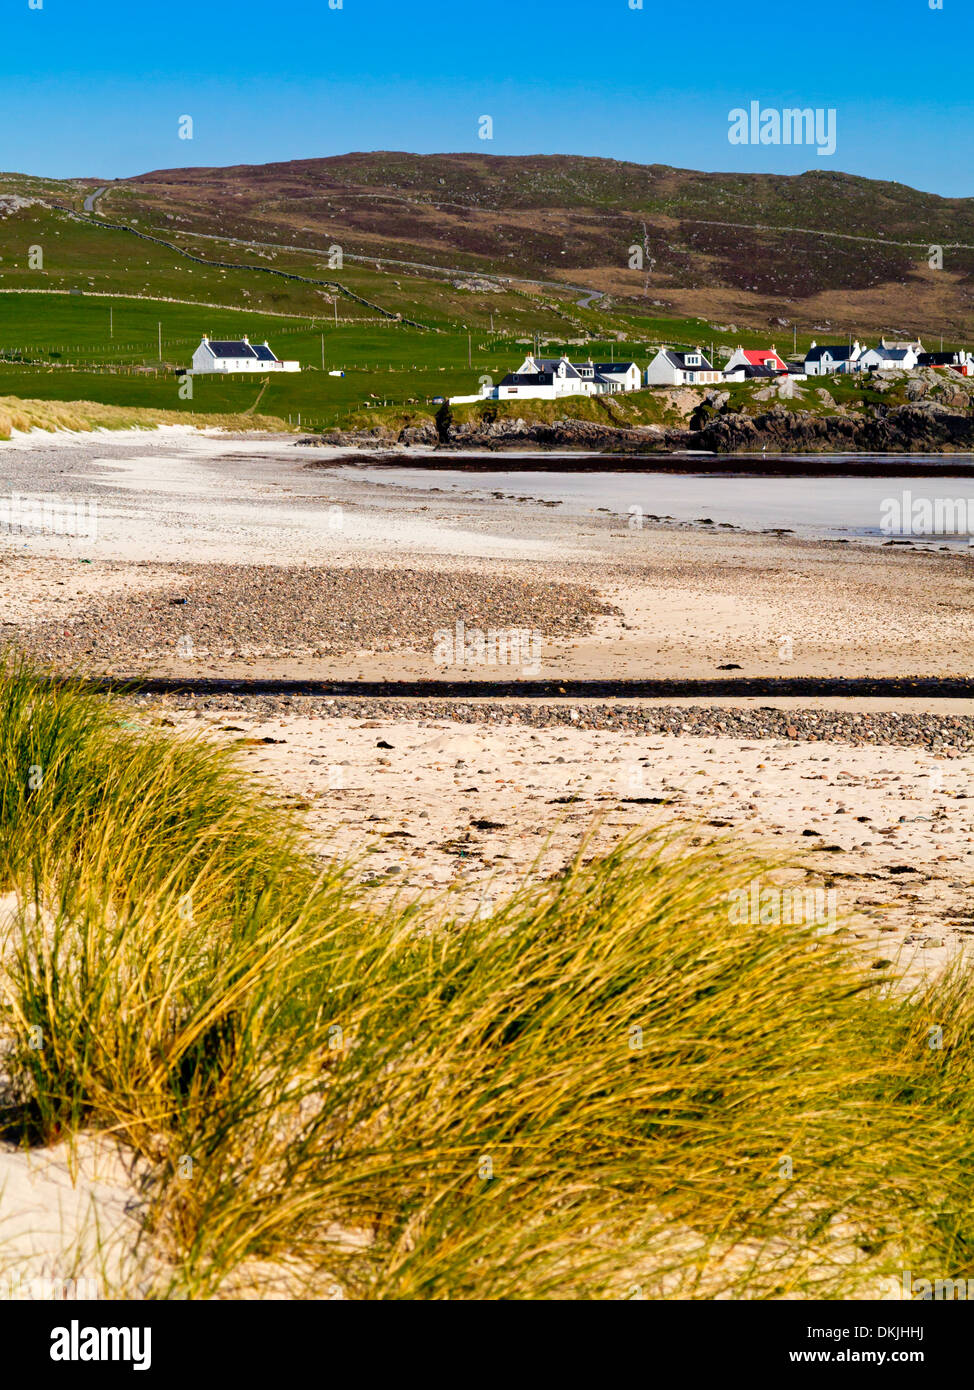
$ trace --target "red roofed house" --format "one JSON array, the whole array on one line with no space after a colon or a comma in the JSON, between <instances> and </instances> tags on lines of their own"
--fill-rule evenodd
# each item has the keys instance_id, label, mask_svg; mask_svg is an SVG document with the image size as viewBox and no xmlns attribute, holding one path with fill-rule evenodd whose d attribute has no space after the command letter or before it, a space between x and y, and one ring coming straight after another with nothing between
<instances>
[{"instance_id":1,"label":"red roofed house","mask_svg":"<svg viewBox=\"0 0 974 1390\"><path fill-rule=\"evenodd\" d=\"M757 367L766 368L776 374L788 374L788 368L773 346L769 349L747 350L739 347L724 366L724 374L732 373L739 368Z\"/></svg>"}]
</instances>

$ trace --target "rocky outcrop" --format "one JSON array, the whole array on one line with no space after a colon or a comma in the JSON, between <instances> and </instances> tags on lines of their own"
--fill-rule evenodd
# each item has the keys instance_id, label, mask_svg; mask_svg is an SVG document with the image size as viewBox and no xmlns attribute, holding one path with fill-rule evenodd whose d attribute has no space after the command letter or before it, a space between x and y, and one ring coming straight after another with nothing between
<instances>
[{"instance_id":1,"label":"rocky outcrop","mask_svg":"<svg viewBox=\"0 0 974 1390\"><path fill-rule=\"evenodd\" d=\"M974 447L974 414L954 410L937 403L926 402L889 408L874 407L866 415L842 414L825 416L787 410L780 406L755 417L744 414L721 414L695 431L667 431L667 448L697 448L719 453L778 452L920 452L944 450L968 450Z\"/></svg>"},{"instance_id":2,"label":"rocky outcrop","mask_svg":"<svg viewBox=\"0 0 974 1390\"><path fill-rule=\"evenodd\" d=\"M947 405L943 399L922 398L898 406L874 405L863 411L842 410L826 415L791 409L778 401L758 415L727 412L727 393L714 393L698 401L684 428L655 425L627 427L565 417L549 422L529 421L519 417L458 421L448 414L397 430L378 427L360 433L335 431L310 441L352 447L426 446L462 450L502 450L506 448L553 448L627 454L694 450L725 454L746 453L925 452L974 450L974 411L971 394L959 387Z\"/></svg>"}]
</instances>

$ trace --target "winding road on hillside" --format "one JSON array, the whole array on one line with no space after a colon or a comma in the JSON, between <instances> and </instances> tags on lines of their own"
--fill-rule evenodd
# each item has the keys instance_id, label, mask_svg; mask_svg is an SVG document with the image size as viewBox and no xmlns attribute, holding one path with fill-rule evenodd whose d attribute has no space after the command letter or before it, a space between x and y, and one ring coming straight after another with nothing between
<instances>
[{"instance_id":1,"label":"winding road on hillside","mask_svg":"<svg viewBox=\"0 0 974 1390\"><path fill-rule=\"evenodd\" d=\"M107 191L107 186L101 186L85 198L83 206L83 210L87 213L95 213L95 203L100 196Z\"/></svg>"}]
</instances>

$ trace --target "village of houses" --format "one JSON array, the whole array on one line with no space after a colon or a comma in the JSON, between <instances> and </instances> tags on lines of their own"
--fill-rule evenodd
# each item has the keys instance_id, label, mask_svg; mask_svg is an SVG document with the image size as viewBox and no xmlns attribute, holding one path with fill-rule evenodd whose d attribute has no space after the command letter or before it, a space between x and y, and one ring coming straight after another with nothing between
<instances>
[{"instance_id":1,"label":"village of houses","mask_svg":"<svg viewBox=\"0 0 974 1390\"><path fill-rule=\"evenodd\" d=\"M682 350L662 347L644 370L634 360L572 362L566 355L554 360L529 353L519 367L496 384L484 378L479 394L452 396L449 404L475 403L488 400L527 399L551 400L574 396L613 394L657 387L705 386L754 380L759 382L802 381L815 377L860 374L865 376L929 368L974 377L974 354L963 349L928 353L919 339L908 342L888 341L884 336L876 347L867 347L856 340L846 344L812 344L802 360L785 360L773 346L759 349L737 348L721 368L715 367L701 348ZM205 335L192 357L191 375L301 371L299 361L279 360L267 342L252 345L249 340L212 340ZM332 370L330 376L345 376L344 370Z\"/></svg>"},{"instance_id":2,"label":"village of houses","mask_svg":"<svg viewBox=\"0 0 974 1390\"><path fill-rule=\"evenodd\" d=\"M930 368L974 376L974 355L966 351L926 352L921 341L891 342L883 338L875 348L858 343L821 345L813 343L803 360L787 361L773 347L753 350L738 347L722 368L715 367L701 348L683 351L662 347L644 371L635 361L573 362L564 356L556 360L529 354L521 365L495 385L486 382L477 395L451 397L451 405L494 399L554 399L576 395L598 395L640 390L644 388L708 385L756 380L772 381L784 379L802 381L812 377L855 373L872 374Z\"/></svg>"}]
</instances>

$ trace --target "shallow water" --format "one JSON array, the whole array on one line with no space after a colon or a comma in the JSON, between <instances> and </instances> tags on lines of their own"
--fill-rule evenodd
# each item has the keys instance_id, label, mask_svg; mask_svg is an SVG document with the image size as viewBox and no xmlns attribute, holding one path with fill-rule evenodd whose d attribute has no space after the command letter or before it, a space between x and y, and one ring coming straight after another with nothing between
<instances>
[{"instance_id":1,"label":"shallow water","mask_svg":"<svg viewBox=\"0 0 974 1390\"><path fill-rule=\"evenodd\" d=\"M359 479L428 494L433 488L460 496L490 500L493 495L559 503L560 514L590 517L607 514L621 518L654 517L690 523L709 517L716 528L724 523L752 532L785 527L804 537L879 541L900 536L966 546L974 533L974 477L910 476L764 477L624 470L572 472L514 470L484 472L441 469L358 466L353 473Z\"/></svg>"}]
</instances>

